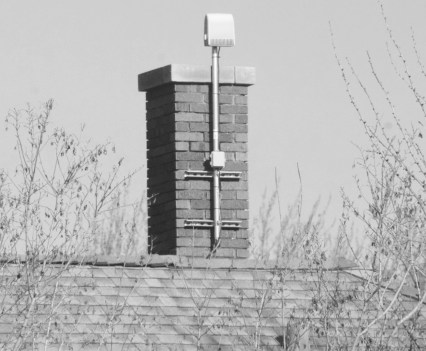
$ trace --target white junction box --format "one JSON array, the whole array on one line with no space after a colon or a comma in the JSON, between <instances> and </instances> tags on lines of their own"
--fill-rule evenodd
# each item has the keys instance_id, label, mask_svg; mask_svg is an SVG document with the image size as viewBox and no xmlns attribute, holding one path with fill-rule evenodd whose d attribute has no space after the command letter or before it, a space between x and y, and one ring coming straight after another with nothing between
<instances>
[{"instance_id":1,"label":"white junction box","mask_svg":"<svg viewBox=\"0 0 426 351\"><path fill-rule=\"evenodd\" d=\"M204 46L221 47L231 47L235 45L235 37L234 20L232 14L206 14L205 18L204 33Z\"/></svg>"},{"instance_id":2,"label":"white junction box","mask_svg":"<svg viewBox=\"0 0 426 351\"><path fill-rule=\"evenodd\" d=\"M214 169L221 169L225 167L226 158L225 157L225 152L219 151L212 151L210 157L210 166Z\"/></svg>"}]
</instances>

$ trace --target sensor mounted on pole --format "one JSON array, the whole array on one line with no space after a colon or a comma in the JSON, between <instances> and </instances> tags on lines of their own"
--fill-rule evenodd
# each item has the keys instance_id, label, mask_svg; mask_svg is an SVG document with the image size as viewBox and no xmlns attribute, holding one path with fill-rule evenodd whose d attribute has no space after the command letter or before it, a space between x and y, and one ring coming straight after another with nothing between
<instances>
[{"instance_id":1,"label":"sensor mounted on pole","mask_svg":"<svg viewBox=\"0 0 426 351\"><path fill-rule=\"evenodd\" d=\"M234 20L232 14L206 14L205 18L204 27L204 45L214 47L233 47L235 44L235 37Z\"/></svg>"},{"instance_id":2,"label":"sensor mounted on pole","mask_svg":"<svg viewBox=\"0 0 426 351\"><path fill-rule=\"evenodd\" d=\"M210 165L213 171L213 217L214 239L215 243L211 250L215 250L220 243L220 234L222 223L220 205L220 172L225 166L226 157L224 152L220 151L219 144L219 51L221 47L231 47L235 45L235 33L233 16L230 14L208 14L205 16L204 31L204 45L212 47L212 62L211 77L212 87L211 91L212 105L212 144L213 148L210 157Z\"/></svg>"}]
</instances>

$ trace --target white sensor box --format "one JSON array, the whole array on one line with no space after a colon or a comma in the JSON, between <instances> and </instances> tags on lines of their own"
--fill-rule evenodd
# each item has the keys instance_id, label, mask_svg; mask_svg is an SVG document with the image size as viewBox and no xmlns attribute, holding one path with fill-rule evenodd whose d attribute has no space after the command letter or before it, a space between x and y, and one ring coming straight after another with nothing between
<instances>
[{"instance_id":1,"label":"white sensor box","mask_svg":"<svg viewBox=\"0 0 426 351\"><path fill-rule=\"evenodd\" d=\"M206 14L205 18L204 29L204 46L221 47L231 47L235 45L235 37L234 20L232 14Z\"/></svg>"},{"instance_id":2,"label":"white sensor box","mask_svg":"<svg viewBox=\"0 0 426 351\"><path fill-rule=\"evenodd\" d=\"M226 158L225 157L225 153L221 151L212 151L210 157L210 166L215 169L221 169L225 167Z\"/></svg>"}]
</instances>

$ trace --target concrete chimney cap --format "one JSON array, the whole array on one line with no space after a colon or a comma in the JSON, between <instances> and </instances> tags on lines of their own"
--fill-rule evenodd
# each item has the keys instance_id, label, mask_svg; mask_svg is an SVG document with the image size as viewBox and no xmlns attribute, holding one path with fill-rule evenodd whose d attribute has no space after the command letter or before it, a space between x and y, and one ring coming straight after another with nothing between
<instances>
[{"instance_id":1,"label":"concrete chimney cap","mask_svg":"<svg viewBox=\"0 0 426 351\"><path fill-rule=\"evenodd\" d=\"M172 64L162 67L138 75L138 85L139 91L146 91L153 88L170 83L211 83L211 66L180 64ZM220 68L219 81L220 84L233 84L249 86L255 84L256 79L255 68L253 67L229 66L224 66Z\"/></svg>"}]
</instances>

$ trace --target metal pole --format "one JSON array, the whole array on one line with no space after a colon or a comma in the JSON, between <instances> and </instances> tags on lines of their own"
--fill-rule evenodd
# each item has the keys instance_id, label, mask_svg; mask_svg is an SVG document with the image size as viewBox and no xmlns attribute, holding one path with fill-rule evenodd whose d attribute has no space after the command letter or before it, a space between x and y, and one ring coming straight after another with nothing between
<instances>
[{"instance_id":1,"label":"metal pole","mask_svg":"<svg viewBox=\"0 0 426 351\"><path fill-rule=\"evenodd\" d=\"M213 119L212 123L213 135L213 151L219 151L219 103L218 99L219 77L218 47L212 47L212 114ZM214 211L213 215L214 225L214 235L215 243L217 243L220 237L221 222L220 219L220 191L219 186L220 178L219 169L213 167L213 203Z\"/></svg>"},{"instance_id":2,"label":"metal pole","mask_svg":"<svg viewBox=\"0 0 426 351\"><path fill-rule=\"evenodd\" d=\"M218 98L219 92L218 94L219 80L219 74L218 47L212 47L212 92L213 126L213 151L219 151L219 105Z\"/></svg>"}]
</instances>

